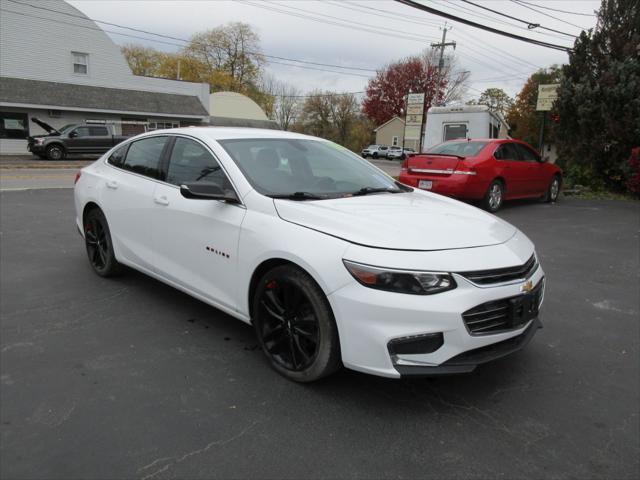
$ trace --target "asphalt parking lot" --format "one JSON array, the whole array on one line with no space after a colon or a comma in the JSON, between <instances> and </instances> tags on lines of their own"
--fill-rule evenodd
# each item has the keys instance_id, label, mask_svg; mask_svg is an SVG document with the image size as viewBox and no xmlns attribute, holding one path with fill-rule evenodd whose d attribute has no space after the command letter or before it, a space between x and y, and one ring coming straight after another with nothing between
<instances>
[{"instance_id":1,"label":"asphalt parking lot","mask_svg":"<svg viewBox=\"0 0 640 480\"><path fill-rule=\"evenodd\" d=\"M460 377L396 381L345 371L313 385L297 385L271 371L257 346L250 327L190 297L133 271L116 280L104 280L92 273L75 226L71 189L0 192L0 374L0 476L7 479L192 478L633 478L639 477L640 203L566 199L555 205L527 202L508 204L499 215L518 226L536 243L548 280L542 328L525 350Z\"/></svg>"}]
</instances>

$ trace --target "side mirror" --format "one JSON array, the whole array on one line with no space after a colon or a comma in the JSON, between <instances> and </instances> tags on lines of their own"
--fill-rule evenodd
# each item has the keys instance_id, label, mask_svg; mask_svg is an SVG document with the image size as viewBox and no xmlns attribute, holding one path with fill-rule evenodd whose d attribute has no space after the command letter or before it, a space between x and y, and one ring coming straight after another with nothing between
<instances>
[{"instance_id":1,"label":"side mirror","mask_svg":"<svg viewBox=\"0 0 640 480\"><path fill-rule=\"evenodd\" d=\"M206 200L221 200L230 203L240 203L239 199L233 190L226 190L214 184L187 183L180 186L180 191L184 198Z\"/></svg>"},{"instance_id":2,"label":"side mirror","mask_svg":"<svg viewBox=\"0 0 640 480\"><path fill-rule=\"evenodd\" d=\"M69 135L70 138L74 138L78 137L78 132L74 130L75 131L70 132Z\"/></svg>"}]
</instances>

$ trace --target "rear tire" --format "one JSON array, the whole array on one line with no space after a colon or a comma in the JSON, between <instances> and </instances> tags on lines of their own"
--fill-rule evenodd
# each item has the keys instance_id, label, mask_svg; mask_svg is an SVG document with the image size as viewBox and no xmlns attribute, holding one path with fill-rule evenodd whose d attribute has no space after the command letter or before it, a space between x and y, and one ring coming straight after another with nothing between
<instances>
[{"instance_id":1,"label":"rear tire","mask_svg":"<svg viewBox=\"0 0 640 480\"><path fill-rule=\"evenodd\" d=\"M103 277L109 277L121 274L123 270L123 266L116 260L109 228L106 218L100 209L96 208L88 212L84 220L84 232L86 249L89 261L95 273Z\"/></svg>"},{"instance_id":2,"label":"rear tire","mask_svg":"<svg viewBox=\"0 0 640 480\"><path fill-rule=\"evenodd\" d=\"M46 155L49 160L55 161L64 159L66 155L65 149L61 145L55 144L47 147L46 151Z\"/></svg>"},{"instance_id":3,"label":"rear tire","mask_svg":"<svg viewBox=\"0 0 640 480\"><path fill-rule=\"evenodd\" d=\"M560 191L561 181L559 175L554 175L550 183L544 196L543 197L543 201L547 203L554 203L558 201Z\"/></svg>"},{"instance_id":4,"label":"rear tire","mask_svg":"<svg viewBox=\"0 0 640 480\"><path fill-rule=\"evenodd\" d=\"M259 280L252 301L253 323L259 343L273 368L284 377L297 382L313 382L334 372L341 366L341 358L338 333L332 311L322 290L306 272L292 265L281 265L269 271Z\"/></svg>"},{"instance_id":5,"label":"rear tire","mask_svg":"<svg viewBox=\"0 0 640 480\"><path fill-rule=\"evenodd\" d=\"M504 185L501 181L496 179L492 181L488 189L482 202L482 207L489 212L494 213L498 211L502 205L504 197Z\"/></svg>"}]
</instances>

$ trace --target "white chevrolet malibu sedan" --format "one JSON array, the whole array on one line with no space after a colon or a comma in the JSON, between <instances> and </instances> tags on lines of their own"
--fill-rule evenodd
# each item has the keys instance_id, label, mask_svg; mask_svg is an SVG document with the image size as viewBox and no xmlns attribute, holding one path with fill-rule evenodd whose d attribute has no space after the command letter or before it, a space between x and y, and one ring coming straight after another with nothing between
<instances>
[{"instance_id":1,"label":"white chevrolet malibu sedan","mask_svg":"<svg viewBox=\"0 0 640 480\"><path fill-rule=\"evenodd\" d=\"M252 325L269 362L280 374L299 382L314 381L341 367L388 377L423 376L469 372L480 364L523 348L540 326L538 316L544 293L544 275L531 241L518 229L496 217L464 203L402 185L347 149L322 139L280 131L231 128L193 127L145 133L119 145L79 173L75 187L77 221L93 271L105 277L121 272L123 264L147 274Z\"/></svg>"}]
</instances>

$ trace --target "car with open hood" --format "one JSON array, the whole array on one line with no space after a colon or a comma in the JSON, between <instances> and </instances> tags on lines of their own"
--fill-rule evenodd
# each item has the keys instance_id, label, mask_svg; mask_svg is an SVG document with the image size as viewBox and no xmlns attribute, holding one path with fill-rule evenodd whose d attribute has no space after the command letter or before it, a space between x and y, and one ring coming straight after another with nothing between
<instances>
[{"instance_id":1,"label":"car with open hood","mask_svg":"<svg viewBox=\"0 0 640 480\"><path fill-rule=\"evenodd\" d=\"M122 143L79 173L75 186L76 223L84 241L91 268L100 276L113 276L128 266L187 293L252 326L271 367L289 379L308 383L343 367L386 377L423 376L470 372L475 366L522 348L540 327L539 312L544 296L545 277L531 240L515 227L497 217L459 201L401 184L347 149L326 140L288 132L235 128L195 127L145 133Z\"/></svg>"},{"instance_id":2,"label":"car with open hood","mask_svg":"<svg viewBox=\"0 0 640 480\"><path fill-rule=\"evenodd\" d=\"M62 160L69 154L102 154L123 141L131 137L115 134L113 125L96 123L86 124L69 124L58 129L34 117L31 120L47 132L47 135L37 135L28 137L27 149L35 155L43 159L54 160Z\"/></svg>"}]
</instances>

